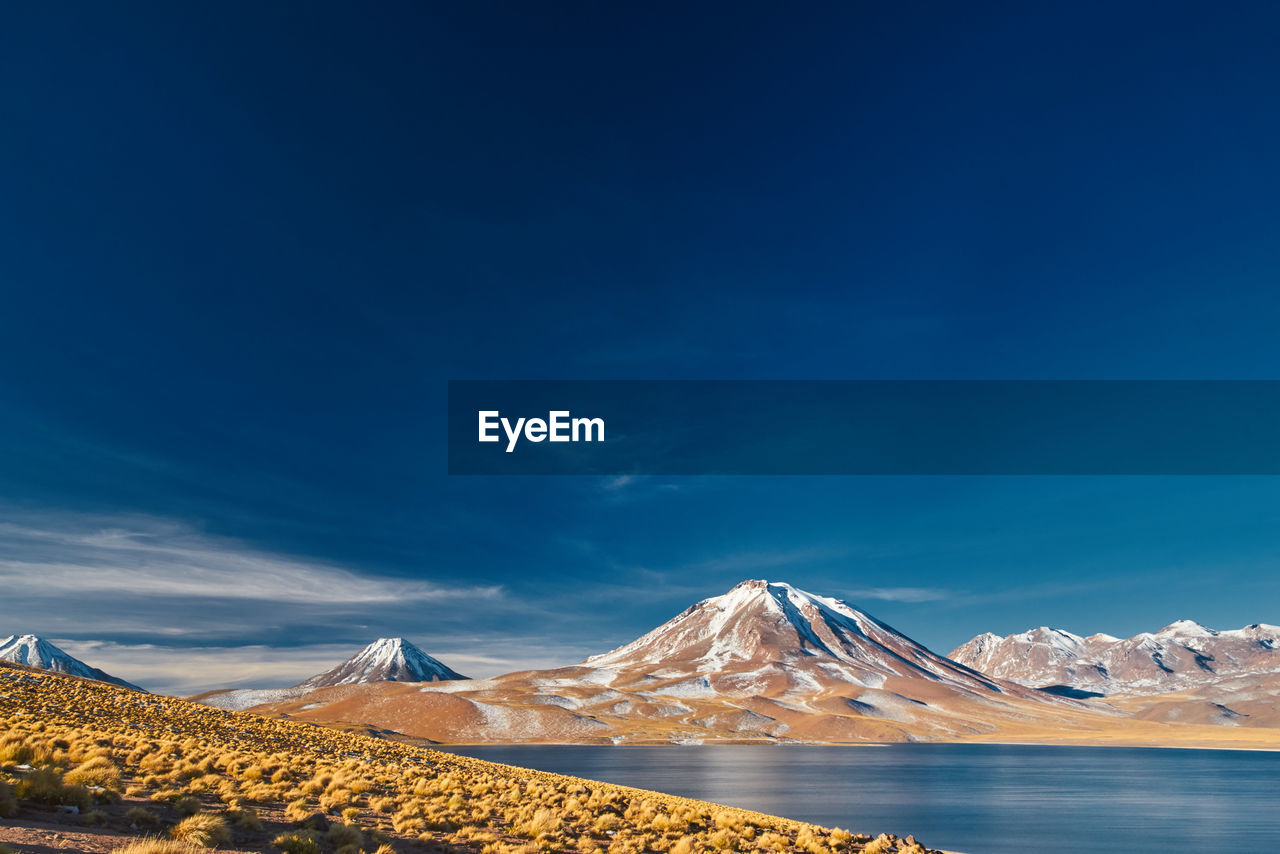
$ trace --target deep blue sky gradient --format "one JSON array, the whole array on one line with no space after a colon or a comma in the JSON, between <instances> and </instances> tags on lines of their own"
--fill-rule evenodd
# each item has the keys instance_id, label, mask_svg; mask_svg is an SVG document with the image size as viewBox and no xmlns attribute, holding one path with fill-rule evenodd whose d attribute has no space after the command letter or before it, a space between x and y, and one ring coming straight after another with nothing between
<instances>
[{"instance_id":1,"label":"deep blue sky gradient","mask_svg":"<svg viewBox=\"0 0 1280 854\"><path fill-rule=\"evenodd\" d=\"M1265 478L904 478L470 479L445 476L444 385L448 378L1280 378L1280 158L1280 9L1266 4L1115 3L1037 4L390 4L23 4L0 14L0 499L23 525L99 526L101 518L161 519L249 549L322 562L372 576L503 588L502 608L394 613L372 607L292 620L285 600L256 628L193 631L202 644L361 642L379 634L406 634L429 648L557 636L568 654L602 651L745 577L774 577L854 601L943 652L974 634L1044 625L1128 635L1184 616L1222 627L1279 619L1277 480ZM25 593L0 598L0 629L143 643L153 611L124 596L110 608L137 615L128 628L101 620L103 604L66 593L59 606L76 624L58 623ZM204 599L166 602L168 614L205 610Z\"/></svg>"}]
</instances>

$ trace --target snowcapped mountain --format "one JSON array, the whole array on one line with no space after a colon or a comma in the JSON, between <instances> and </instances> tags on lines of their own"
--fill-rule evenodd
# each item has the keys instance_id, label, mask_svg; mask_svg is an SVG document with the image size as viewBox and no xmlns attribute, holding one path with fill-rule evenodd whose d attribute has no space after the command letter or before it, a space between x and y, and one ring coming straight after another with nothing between
<instances>
[{"instance_id":1,"label":"snowcapped mountain","mask_svg":"<svg viewBox=\"0 0 1280 854\"><path fill-rule=\"evenodd\" d=\"M988 633L977 636L951 652L951 659L994 677L1036 687L1062 686L1102 694L1150 694L1199 688L1229 677L1280 672L1280 627L1256 624L1237 630L1216 631L1189 620L1179 620L1153 633L1145 632L1123 640L1103 633L1084 637L1066 631L1044 627L1004 637Z\"/></svg>"},{"instance_id":2,"label":"snowcapped mountain","mask_svg":"<svg viewBox=\"0 0 1280 854\"><path fill-rule=\"evenodd\" d=\"M45 640L34 635L10 636L0 641L0 660L69 675L106 682L139 691L143 689L88 665Z\"/></svg>"},{"instance_id":3,"label":"snowcapped mountain","mask_svg":"<svg viewBox=\"0 0 1280 854\"><path fill-rule=\"evenodd\" d=\"M381 638L366 647L350 659L327 671L312 677L295 687L307 689L343 685L382 682L427 682L464 680L468 678L457 673L404 638Z\"/></svg>"},{"instance_id":4,"label":"snowcapped mountain","mask_svg":"<svg viewBox=\"0 0 1280 854\"><path fill-rule=\"evenodd\" d=\"M1002 691L988 678L936 654L869 615L838 600L809 593L785 583L749 579L737 585L726 594L701 601L639 639L610 652L586 659L584 666L645 675L650 680L701 676L715 693L737 695L794 690L818 690L840 684L879 688L891 677L946 683L967 691L995 693Z\"/></svg>"}]
</instances>

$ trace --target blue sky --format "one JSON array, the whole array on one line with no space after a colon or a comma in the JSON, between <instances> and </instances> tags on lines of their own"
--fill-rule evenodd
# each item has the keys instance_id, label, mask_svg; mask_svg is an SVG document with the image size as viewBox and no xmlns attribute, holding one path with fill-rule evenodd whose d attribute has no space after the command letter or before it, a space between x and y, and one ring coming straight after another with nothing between
<instances>
[{"instance_id":1,"label":"blue sky","mask_svg":"<svg viewBox=\"0 0 1280 854\"><path fill-rule=\"evenodd\" d=\"M467 673L568 662L613 646L746 577L772 577L849 599L942 652L978 633L1045 625L1126 635L1185 617L1224 627L1280 621L1275 478L450 478L445 474L444 387L449 378L1179 378L1280 378L1280 256L1277 9L1141 3L1032 8L1019 4L812 7L553 4L210 6L84 3L5 8L0 23L0 321L0 633L38 631L132 682L169 689L299 678L378 635L403 634ZM183 661L194 649L208 666L195 678Z\"/></svg>"}]
</instances>

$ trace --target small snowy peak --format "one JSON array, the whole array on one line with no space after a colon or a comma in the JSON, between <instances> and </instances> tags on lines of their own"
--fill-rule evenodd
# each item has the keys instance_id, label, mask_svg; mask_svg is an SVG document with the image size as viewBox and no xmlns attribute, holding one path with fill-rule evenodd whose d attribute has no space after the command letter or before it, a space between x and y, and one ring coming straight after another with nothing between
<instances>
[{"instance_id":1,"label":"small snowy peak","mask_svg":"<svg viewBox=\"0 0 1280 854\"><path fill-rule=\"evenodd\" d=\"M351 658L328 671L312 677L295 687L302 688L314 688L377 682L429 682L463 680L468 678L456 672L403 638L379 638Z\"/></svg>"},{"instance_id":2,"label":"small snowy peak","mask_svg":"<svg viewBox=\"0 0 1280 854\"><path fill-rule=\"evenodd\" d=\"M1002 642L1004 638L991 632L987 632L976 636L966 643L961 649L965 650L966 656L971 659L976 659L986 656ZM949 657L955 659L954 651Z\"/></svg>"},{"instance_id":3,"label":"small snowy peak","mask_svg":"<svg viewBox=\"0 0 1280 854\"><path fill-rule=\"evenodd\" d=\"M1242 638L1257 640L1275 640L1280 637L1280 626L1258 623L1254 623L1241 629L1218 632L1219 636Z\"/></svg>"},{"instance_id":4,"label":"small snowy peak","mask_svg":"<svg viewBox=\"0 0 1280 854\"><path fill-rule=\"evenodd\" d=\"M143 691L139 687L104 672L77 659L53 644L35 635L26 634L10 636L0 641L0 660L72 676L106 682L134 690Z\"/></svg>"},{"instance_id":5,"label":"small snowy peak","mask_svg":"<svg viewBox=\"0 0 1280 854\"><path fill-rule=\"evenodd\" d=\"M1042 626L1011 637L1022 641L1047 644L1059 649L1076 650L1081 646L1085 639L1068 631Z\"/></svg>"},{"instance_id":6,"label":"small snowy peak","mask_svg":"<svg viewBox=\"0 0 1280 854\"><path fill-rule=\"evenodd\" d=\"M1161 629L1154 634L1158 637L1217 637L1218 632L1207 628L1192 620L1184 619L1179 619Z\"/></svg>"}]
</instances>

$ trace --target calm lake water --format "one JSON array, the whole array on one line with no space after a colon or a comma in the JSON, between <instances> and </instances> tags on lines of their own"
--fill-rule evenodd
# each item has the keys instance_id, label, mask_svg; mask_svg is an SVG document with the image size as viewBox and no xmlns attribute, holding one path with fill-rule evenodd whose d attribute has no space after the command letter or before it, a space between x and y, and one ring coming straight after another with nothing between
<instances>
[{"instance_id":1,"label":"calm lake water","mask_svg":"<svg viewBox=\"0 0 1280 854\"><path fill-rule=\"evenodd\" d=\"M498 746L448 748L456 752L488 760L676 794L867 833L914 834L925 845L975 854L1077 854L1082 851L1131 852L1198 851L1280 851L1280 753L1160 749L930 744L865 747L805 746L672 746L668 747Z\"/></svg>"}]
</instances>

